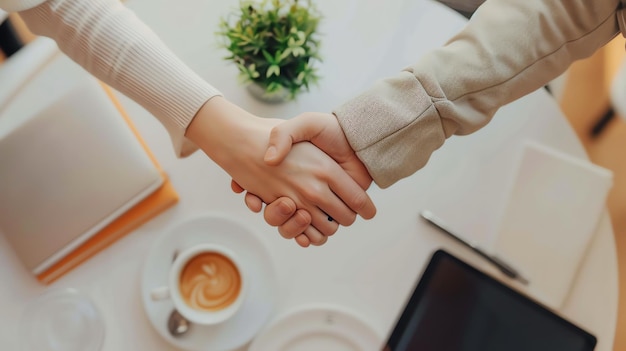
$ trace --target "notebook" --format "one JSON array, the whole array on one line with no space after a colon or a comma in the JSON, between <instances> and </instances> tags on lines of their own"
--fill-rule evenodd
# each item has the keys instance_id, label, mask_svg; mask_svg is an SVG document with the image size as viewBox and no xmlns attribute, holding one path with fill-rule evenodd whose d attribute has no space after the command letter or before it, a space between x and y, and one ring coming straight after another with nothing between
<instances>
[{"instance_id":1,"label":"notebook","mask_svg":"<svg viewBox=\"0 0 626 351\"><path fill-rule=\"evenodd\" d=\"M528 291L543 303L556 310L560 309L569 292L579 267L594 234L600 217L604 210L607 196L612 184L612 172L588 161L571 156L548 146L529 141L523 145L517 171L513 179L494 244L495 254L519 269L524 277L530 281Z\"/></svg>"},{"instance_id":2,"label":"notebook","mask_svg":"<svg viewBox=\"0 0 626 351\"><path fill-rule=\"evenodd\" d=\"M43 282L49 283L148 219L177 202L178 197L167 178L147 149L110 91L86 73L73 71L80 68L68 66L66 57L58 57L33 82L29 82L11 103L0 114L0 215L0 229L26 267ZM65 81L59 84L59 91L40 91L38 83L47 88L54 83L54 75L64 74ZM38 103L44 107L34 108Z\"/></svg>"},{"instance_id":3,"label":"notebook","mask_svg":"<svg viewBox=\"0 0 626 351\"><path fill-rule=\"evenodd\" d=\"M95 254L111 245L117 240L149 220L177 203L179 198L167 175L161 168L157 161L135 128L130 119L110 89L104 83L102 87L127 123L129 128L141 144L145 151L161 174L164 183L152 193L115 219L100 231L96 233L84 243L36 277L39 281L47 284L51 283Z\"/></svg>"}]
</instances>

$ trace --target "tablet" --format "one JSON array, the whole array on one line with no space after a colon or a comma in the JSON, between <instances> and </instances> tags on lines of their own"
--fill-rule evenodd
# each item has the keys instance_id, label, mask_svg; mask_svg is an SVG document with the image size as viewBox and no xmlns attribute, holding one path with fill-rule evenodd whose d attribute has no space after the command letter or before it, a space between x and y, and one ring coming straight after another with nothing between
<instances>
[{"instance_id":1,"label":"tablet","mask_svg":"<svg viewBox=\"0 0 626 351\"><path fill-rule=\"evenodd\" d=\"M597 341L594 336L570 322L528 297L512 289L443 250L435 252L396 324L387 342L386 351L546 351L564 350L573 351L593 351Z\"/></svg>"}]
</instances>

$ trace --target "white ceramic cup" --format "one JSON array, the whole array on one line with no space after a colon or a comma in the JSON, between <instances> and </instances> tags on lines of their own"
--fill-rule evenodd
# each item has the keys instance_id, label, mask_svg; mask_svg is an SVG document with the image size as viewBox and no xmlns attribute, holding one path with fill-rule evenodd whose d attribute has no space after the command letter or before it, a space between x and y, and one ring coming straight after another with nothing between
<instances>
[{"instance_id":1,"label":"white ceramic cup","mask_svg":"<svg viewBox=\"0 0 626 351\"><path fill-rule=\"evenodd\" d=\"M151 298L156 301L170 298L180 314L193 323L208 325L217 324L227 320L237 312L243 303L245 299L247 285L244 273L237 257L232 251L222 246L211 244L199 244L186 249L177 256L170 268L168 285L153 289L150 294ZM205 253L217 253L226 257L232 262L238 271L241 281L239 293L235 300L225 308L211 311L193 308L186 303L180 291L180 277L187 264L194 258Z\"/></svg>"}]
</instances>

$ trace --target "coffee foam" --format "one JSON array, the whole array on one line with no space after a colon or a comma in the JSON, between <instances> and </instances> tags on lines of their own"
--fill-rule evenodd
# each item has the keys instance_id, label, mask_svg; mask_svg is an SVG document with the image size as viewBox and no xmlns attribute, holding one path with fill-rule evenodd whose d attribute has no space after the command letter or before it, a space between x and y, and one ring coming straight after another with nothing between
<instances>
[{"instance_id":1,"label":"coffee foam","mask_svg":"<svg viewBox=\"0 0 626 351\"><path fill-rule=\"evenodd\" d=\"M181 296L187 305L197 310L214 311L225 309L235 302L241 291L241 276L239 271L231 259L219 253L211 252L200 254L189 260L183 269L180 275L179 286Z\"/></svg>"}]
</instances>

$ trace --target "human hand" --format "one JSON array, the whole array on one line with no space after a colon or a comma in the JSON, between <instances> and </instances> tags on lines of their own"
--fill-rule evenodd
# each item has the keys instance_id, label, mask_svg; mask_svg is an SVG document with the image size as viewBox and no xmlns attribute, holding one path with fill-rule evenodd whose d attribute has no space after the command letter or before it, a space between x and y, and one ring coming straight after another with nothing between
<instances>
[{"instance_id":1,"label":"human hand","mask_svg":"<svg viewBox=\"0 0 626 351\"><path fill-rule=\"evenodd\" d=\"M326 240L326 236L335 232L338 224L349 225L355 221L356 213L352 209L358 209L366 214L376 212L372 201L356 182L331 158L309 143L300 143L294 146L291 151L278 166L267 165L263 160L263 154L269 142L270 130L282 121L255 117L219 96L208 101L193 120L187 131L187 137L199 146L206 154L226 171L242 187L255 194L266 203L270 203L282 196L290 198L298 208L309 212L311 225L304 232L313 244L319 244ZM336 221L329 221L327 216L331 216Z\"/></svg>"},{"instance_id":2,"label":"human hand","mask_svg":"<svg viewBox=\"0 0 626 351\"><path fill-rule=\"evenodd\" d=\"M274 127L271 131L269 145L263 158L268 165L277 165L282 162L291 149L293 144L308 140L331 157L366 191L371 184L372 179L365 167L349 144L335 116L327 113L307 112ZM375 208L373 212L368 207L363 209L357 209L357 213L367 219L372 218L375 214Z\"/></svg>"},{"instance_id":3,"label":"human hand","mask_svg":"<svg viewBox=\"0 0 626 351\"><path fill-rule=\"evenodd\" d=\"M350 146L336 118L332 114L318 113L305 113L273 128L270 138L270 142L265 157L266 163L274 165L279 164L289 152L293 144L302 141L310 141L333 158L365 191L371 183L372 179L366 169ZM306 238L296 232L305 225L303 218L291 218L286 210L289 206L286 199L280 199L281 201L267 204L264 215L267 222L278 227L282 235L286 237L296 236L298 243L306 243ZM249 192L245 196L245 202L252 211L259 212L262 207L262 201ZM375 214L375 208L362 211L353 208L363 217L367 219L372 218ZM232 189L237 189L236 182ZM239 192L244 191L239 187Z\"/></svg>"},{"instance_id":4,"label":"human hand","mask_svg":"<svg viewBox=\"0 0 626 351\"><path fill-rule=\"evenodd\" d=\"M277 227L280 234L287 239L295 239L296 243L303 247L307 247L312 244L311 240L304 234L306 229L311 225L311 215L305 210L297 208L293 200L286 197L281 197L267 205L264 214L264 219L269 225ZM249 192L245 192L245 202L249 209L256 213L262 210L263 203L261 199ZM231 189L236 193L241 193L246 191L232 179L231 184ZM337 225L334 232L326 233L326 237L322 242L312 243L317 246L324 244L329 236L333 235L338 227Z\"/></svg>"}]
</instances>

